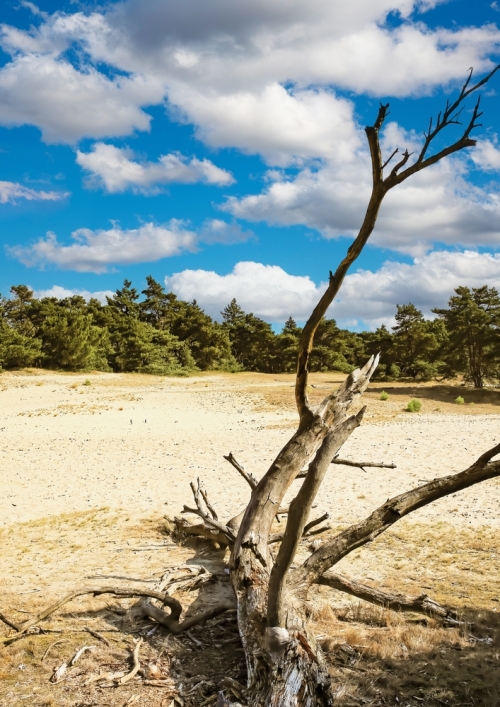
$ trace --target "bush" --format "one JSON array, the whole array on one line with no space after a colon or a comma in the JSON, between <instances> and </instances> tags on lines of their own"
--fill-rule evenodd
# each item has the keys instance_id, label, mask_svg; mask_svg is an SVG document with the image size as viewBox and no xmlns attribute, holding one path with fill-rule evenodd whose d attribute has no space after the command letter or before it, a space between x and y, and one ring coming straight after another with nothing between
<instances>
[{"instance_id":1,"label":"bush","mask_svg":"<svg viewBox=\"0 0 500 707\"><path fill-rule=\"evenodd\" d=\"M459 405L461 405L465 403L464 398L462 396L458 396L455 400L455 403Z\"/></svg>"},{"instance_id":2,"label":"bush","mask_svg":"<svg viewBox=\"0 0 500 707\"><path fill-rule=\"evenodd\" d=\"M379 398L381 401L385 401L388 400L389 396L387 392L386 391L382 391Z\"/></svg>"},{"instance_id":3,"label":"bush","mask_svg":"<svg viewBox=\"0 0 500 707\"><path fill-rule=\"evenodd\" d=\"M419 412L421 409L421 403L420 401L416 399L411 399L413 400L410 400L406 408L406 411L411 412Z\"/></svg>"}]
</instances>

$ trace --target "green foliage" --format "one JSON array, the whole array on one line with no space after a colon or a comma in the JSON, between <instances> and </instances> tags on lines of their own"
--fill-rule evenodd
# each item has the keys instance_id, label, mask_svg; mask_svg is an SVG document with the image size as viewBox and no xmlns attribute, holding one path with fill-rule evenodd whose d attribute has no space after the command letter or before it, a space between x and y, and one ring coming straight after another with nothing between
<instances>
[{"instance_id":1,"label":"green foliage","mask_svg":"<svg viewBox=\"0 0 500 707\"><path fill-rule=\"evenodd\" d=\"M302 329L290 316L280 333L275 333L269 323L251 313L246 313L234 299L222 310L222 323L213 320L197 303L180 300L149 275L141 294L128 279L103 305L95 298L87 302L80 296L37 299L27 285L12 286L10 298L0 298L0 369L40 366L71 371L92 370L149 373L159 375L185 375L197 370L212 370L234 372L243 370L274 373L295 371ZM496 289L485 286L477 289L458 287L446 310L434 310L438 317L430 322L413 304L398 305L392 331L382 324L376 331L356 333L339 328L334 319L323 319L318 325L310 358L310 371L339 371L347 373L364 364L371 354L382 354L375 379L389 382L402 377L425 381L462 374L479 388L487 381L500 381L500 298ZM387 400L384 390L380 397Z\"/></svg>"},{"instance_id":2,"label":"green foliage","mask_svg":"<svg viewBox=\"0 0 500 707\"><path fill-rule=\"evenodd\" d=\"M418 412L421 410L421 406L422 406L420 401L416 399L411 399L408 403L406 408L404 409L408 412Z\"/></svg>"},{"instance_id":3,"label":"green foliage","mask_svg":"<svg viewBox=\"0 0 500 707\"><path fill-rule=\"evenodd\" d=\"M462 372L466 380L471 380L475 388L483 388L487 380L496 381L500 379L500 297L498 291L492 287L483 286L479 288L457 287L454 294L449 300L447 309L437 309L433 310L443 322L448 333L448 340L443 349L443 359L447 367L446 374L450 377Z\"/></svg>"},{"instance_id":4,"label":"green foliage","mask_svg":"<svg viewBox=\"0 0 500 707\"><path fill-rule=\"evenodd\" d=\"M388 400L389 396L389 395L386 391L382 391L379 397L379 398L381 401L385 401Z\"/></svg>"},{"instance_id":5,"label":"green foliage","mask_svg":"<svg viewBox=\"0 0 500 707\"><path fill-rule=\"evenodd\" d=\"M245 313L237 303L234 298L221 314L224 322L223 327L228 336L234 357L242 369L269 373L276 372L275 359L275 336L269 324L251 313Z\"/></svg>"},{"instance_id":6,"label":"green foliage","mask_svg":"<svg viewBox=\"0 0 500 707\"><path fill-rule=\"evenodd\" d=\"M455 399L455 403L461 405L465 404L463 403L465 402L463 397L462 396L459 396Z\"/></svg>"},{"instance_id":7,"label":"green foliage","mask_svg":"<svg viewBox=\"0 0 500 707\"><path fill-rule=\"evenodd\" d=\"M438 374L440 370L437 360L440 349L441 339L444 334L434 323L425 320L421 311L416 308L412 303L405 305L397 305L397 311L395 316L396 324L393 328L394 333L392 342L394 358L400 369L400 375L425 381L430 380Z\"/></svg>"},{"instance_id":8,"label":"green foliage","mask_svg":"<svg viewBox=\"0 0 500 707\"><path fill-rule=\"evenodd\" d=\"M37 339L25 335L8 326L4 321L0 321L0 369L13 369L33 366L37 364L41 356L41 342Z\"/></svg>"}]
</instances>

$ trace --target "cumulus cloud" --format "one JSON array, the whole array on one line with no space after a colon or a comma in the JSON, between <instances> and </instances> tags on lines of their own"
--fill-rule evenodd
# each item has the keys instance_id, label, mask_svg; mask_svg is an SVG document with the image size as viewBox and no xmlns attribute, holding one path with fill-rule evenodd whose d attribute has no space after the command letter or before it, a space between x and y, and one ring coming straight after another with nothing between
<instances>
[{"instance_id":1,"label":"cumulus cloud","mask_svg":"<svg viewBox=\"0 0 500 707\"><path fill-rule=\"evenodd\" d=\"M480 72L493 67L488 57L499 48L500 32L495 26L429 30L423 23L423 12L439 3L435 0L352 0L348 4L326 0L243 0L237 3L229 0L125 0L99 12L55 13L27 32L4 25L0 43L13 59L0 70L0 122L10 125L30 123L41 127L45 140L73 142L84 136L99 138L148 129L150 119L142 107L161 103L166 96L173 114L196 125L200 136L212 145L230 146L264 155L267 161L285 165L295 158L328 157L357 148L350 104L332 93L337 88L377 95L413 96L462 78L463 68L472 65ZM404 20L397 28L385 23L388 13L396 13ZM67 49L78 48L79 65L70 64ZM105 73L95 68L107 64Z\"/></svg>"},{"instance_id":2,"label":"cumulus cloud","mask_svg":"<svg viewBox=\"0 0 500 707\"><path fill-rule=\"evenodd\" d=\"M352 318L369 323L371 327L392 323L396 305L411 302L424 312L425 316L432 317L431 308L445 306L454 289L459 286L480 287L486 284L500 289L500 254L480 253L473 251L454 252L450 251L434 251L408 264L388 261L377 271L360 270L347 276L337 301L332 308L333 315L340 320Z\"/></svg>"},{"instance_id":3,"label":"cumulus cloud","mask_svg":"<svg viewBox=\"0 0 500 707\"><path fill-rule=\"evenodd\" d=\"M53 285L51 288L42 290L35 290L33 295L37 298L43 298L47 297L59 299L65 299L77 295L83 297L87 302L92 298L97 299L102 305L107 303L106 297L112 297L114 293L110 290L94 291L92 292L85 289L70 289L57 285Z\"/></svg>"},{"instance_id":4,"label":"cumulus cloud","mask_svg":"<svg viewBox=\"0 0 500 707\"><path fill-rule=\"evenodd\" d=\"M220 275L213 271L200 270L186 270L165 278L166 287L183 299L188 300L196 299L207 312L220 320L220 312L234 296L240 305L247 311L251 311L271 321L280 321L292 314L300 318L305 318L317 299L317 287L308 276L294 276L287 273L279 266L262 264L253 262L239 262L234 268L232 272L226 275Z\"/></svg>"},{"instance_id":5,"label":"cumulus cloud","mask_svg":"<svg viewBox=\"0 0 500 707\"><path fill-rule=\"evenodd\" d=\"M66 192L46 191L35 190L24 186L16 182L0 181L0 204L15 204L21 199L29 201L55 201L63 199L70 195Z\"/></svg>"},{"instance_id":6,"label":"cumulus cloud","mask_svg":"<svg viewBox=\"0 0 500 707\"><path fill-rule=\"evenodd\" d=\"M200 160L194 157L190 160L179 153L171 153L160 157L156 163L134 159L134 152L125 148L118 148L112 145L100 142L93 145L89 153L77 151L77 163L90 174L87 180L88 185L92 187L102 187L111 193L129 190L149 194L158 193L158 185L176 182L190 184L198 182L219 185L228 185L234 181L231 173L219 168L207 159Z\"/></svg>"},{"instance_id":7,"label":"cumulus cloud","mask_svg":"<svg viewBox=\"0 0 500 707\"><path fill-rule=\"evenodd\" d=\"M328 312L328 316L335 317L341 325L376 328L382 324L393 325L396 304L413 303L431 318L431 308L445 306L454 289L461 285L479 287L486 284L500 289L500 254L479 253L474 251L453 252L447 251L434 251L420 258L415 258L411 264L388 261L375 271L359 270L347 276L337 299ZM308 276L292 276L279 267L252 262L239 262L227 276L204 270L186 270L165 278L166 286L183 299L195 299L213 316L221 318L219 313L234 296L245 311L251 311L269 321L282 322L292 315L298 321L306 319L326 287L326 283L315 284Z\"/></svg>"},{"instance_id":8,"label":"cumulus cloud","mask_svg":"<svg viewBox=\"0 0 500 707\"><path fill-rule=\"evenodd\" d=\"M467 170L465 160L458 158L448 159L414 176L388 193L381 208L371 243L412 255L420 255L430 249L435 242L472 246L500 244L500 193L493 189L476 187L466 180ZM315 170L308 167L291 177L276 171L270 173L270 182L260 194L229 198L222 208L238 218L281 225L301 224L320 231L327 238L355 235L361 224L371 192L371 167L367 153L359 153L354 161L347 165L340 171L329 163ZM392 126L386 144L398 139L399 128ZM413 136L403 136L398 145L412 147Z\"/></svg>"},{"instance_id":9,"label":"cumulus cloud","mask_svg":"<svg viewBox=\"0 0 500 707\"><path fill-rule=\"evenodd\" d=\"M159 103L164 95L163 85L156 78L149 76L120 76L112 80L90 65L79 71L64 58L51 55L30 52L17 55L0 70L0 124L11 127L26 124L35 125L42 131L43 139L49 143L75 143L84 136L96 138L127 135L136 130L149 130L151 117L142 110L141 106Z\"/></svg>"},{"instance_id":10,"label":"cumulus cloud","mask_svg":"<svg viewBox=\"0 0 500 707\"><path fill-rule=\"evenodd\" d=\"M500 150L497 141L482 140L478 142L476 147L471 154L472 159L477 166L486 171L500 171Z\"/></svg>"},{"instance_id":11,"label":"cumulus cloud","mask_svg":"<svg viewBox=\"0 0 500 707\"><path fill-rule=\"evenodd\" d=\"M172 220L165 226L158 226L152 223L145 224L136 229L122 230L117 224L108 230L93 231L85 228L78 229L72 233L73 244L67 246L59 243L55 234L51 232L31 246L15 246L7 248L8 253L29 267L37 266L54 265L61 269L100 273L106 272L113 264L130 264L140 262L149 262L176 255L185 250L195 251L197 238L194 232L186 229L181 221Z\"/></svg>"},{"instance_id":12,"label":"cumulus cloud","mask_svg":"<svg viewBox=\"0 0 500 707\"><path fill-rule=\"evenodd\" d=\"M216 95L193 90L189 85L178 86L170 92L171 100L180 106L189 121L199 125L197 136L212 147L234 146L248 153L260 153L269 164L285 166L301 160L321 157L337 164L352 160L356 149L360 147L360 136L353 119L353 106L351 101L336 97L331 91L287 89L277 83L272 83L260 89Z\"/></svg>"}]
</instances>

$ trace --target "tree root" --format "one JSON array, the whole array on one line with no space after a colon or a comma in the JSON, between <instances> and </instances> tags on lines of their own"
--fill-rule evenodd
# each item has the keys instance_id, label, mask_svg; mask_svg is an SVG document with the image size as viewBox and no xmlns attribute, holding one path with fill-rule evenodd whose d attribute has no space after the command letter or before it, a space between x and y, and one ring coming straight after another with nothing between
<instances>
[{"instance_id":1,"label":"tree root","mask_svg":"<svg viewBox=\"0 0 500 707\"><path fill-rule=\"evenodd\" d=\"M113 587L89 587L78 589L53 604L36 616L17 627L17 634L0 638L0 645L6 645L16 640L26 633L32 627L47 618L64 605L75 598L89 594L96 596L107 594L126 598L137 597L142 597L159 600L165 606L170 607L170 614L166 614L163 610L153 605L143 602L139 605L142 615L153 618L175 634L179 634L195 625L204 623L209 619L235 607L235 603L226 603L218 605L209 610L187 618L183 622L179 621L182 611L182 605L178 600L167 594L148 589Z\"/></svg>"}]
</instances>

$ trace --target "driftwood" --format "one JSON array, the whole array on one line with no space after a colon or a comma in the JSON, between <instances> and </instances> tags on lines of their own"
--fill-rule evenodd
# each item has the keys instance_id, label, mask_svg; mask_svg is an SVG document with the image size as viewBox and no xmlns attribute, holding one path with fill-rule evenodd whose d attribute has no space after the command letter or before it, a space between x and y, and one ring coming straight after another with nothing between
<instances>
[{"instance_id":1,"label":"driftwood","mask_svg":"<svg viewBox=\"0 0 500 707\"><path fill-rule=\"evenodd\" d=\"M141 667L139 659L139 653L143 640L142 638L139 638L135 644L132 656L133 658L133 667L130 672L119 679L119 684L121 685L125 684L134 678L139 671Z\"/></svg>"}]
</instances>

